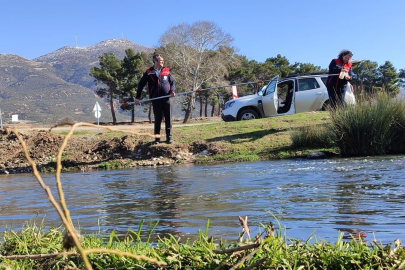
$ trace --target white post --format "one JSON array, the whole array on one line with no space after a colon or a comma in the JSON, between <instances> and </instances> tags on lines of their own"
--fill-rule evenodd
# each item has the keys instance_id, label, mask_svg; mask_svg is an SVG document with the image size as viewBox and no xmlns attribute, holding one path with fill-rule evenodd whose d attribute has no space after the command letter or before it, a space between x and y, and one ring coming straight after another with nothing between
<instances>
[{"instance_id":1,"label":"white post","mask_svg":"<svg viewBox=\"0 0 405 270\"><path fill-rule=\"evenodd\" d=\"M100 133L99 122L99 117L97 117L98 133ZM95 112L99 114L101 113L99 112Z\"/></svg>"},{"instance_id":2,"label":"white post","mask_svg":"<svg viewBox=\"0 0 405 270\"><path fill-rule=\"evenodd\" d=\"M101 115L101 108L97 101L96 102L96 103L93 109L93 110L95 114L96 119L97 117L97 124L99 127L99 119ZM98 126L98 133L100 133L99 128Z\"/></svg>"}]
</instances>

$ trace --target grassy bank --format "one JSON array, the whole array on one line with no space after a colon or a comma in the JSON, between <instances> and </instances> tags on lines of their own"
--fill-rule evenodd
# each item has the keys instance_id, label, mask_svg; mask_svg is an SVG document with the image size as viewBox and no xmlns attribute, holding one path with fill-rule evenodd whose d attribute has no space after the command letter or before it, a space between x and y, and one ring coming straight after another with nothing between
<instances>
[{"instance_id":1,"label":"grassy bank","mask_svg":"<svg viewBox=\"0 0 405 270\"><path fill-rule=\"evenodd\" d=\"M140 163L154 166L156 162L148 162L161 156L166 159L160 163L168 164L187 163L192 162L197 163L222 163L265 160L296 158L305 158L309 152L317 150L331 156L338 154L337 144L324 144L310 145L307 140L301 145L293 144L292 133L304 129L329 126L330 122L330 116L328 112L309 112L279 117L266 118L252 121L225 122L219 119L198 119L187 125L180 123L175 123L173 129L174 144L170 145L164 143L157 145L150 145L154 138L150 136L153 132L152 125L136 124L135 132L146 135L133 134L127 135L132 125L112 127L114 131L102 128L99 133L95 128L75 130L69 140L77 144L77 138L85 138L89 139L85 144L90 145L90 139L98 144L94 148L86 151L82 156L88 156L86 152L98 155L98 167L102 169L109 169L139 166ZM75 171L75 160L82 157L71 155L77 151L70 149L63 155L63 161L69 161L63 163L63 171ZM125 151L118 144L124 137L127 141L131 140L131 145L125 146ZM61 130L54 129L52 133L63 136L68 134L67 129ZM174 158L179 153L185 153L186 158ZM49 171L55 171L55 167L42 166ZM131 153L140 153L136 158L131 158ZM88 163L96 164L92 158ZM103 147L106 151L100 152Z\"/></svg>"},{"instance_id":2,"label":"grassy bank","mask_svg":"<svg viewBox=\"0 0 405 270\"><path fill-rule=\"evenodd\" d=\"M291 132L296 129L309 126L326 125L330 123L330 117L328 112L309 112L279 117L265 118L252 121L224 122L216 122L209 125L175 128L175 135L176 143L203 143L211 145L218 151L213 155L207 156L198 159L197 162L228 162L251 161L287 158L305 157L310 152L314 150L321 150L334 154L337 150L336 146L328 146L328 149L323 146L317 146L308 148L303 146L292 147Z\"/></svg>"}]
</instances>

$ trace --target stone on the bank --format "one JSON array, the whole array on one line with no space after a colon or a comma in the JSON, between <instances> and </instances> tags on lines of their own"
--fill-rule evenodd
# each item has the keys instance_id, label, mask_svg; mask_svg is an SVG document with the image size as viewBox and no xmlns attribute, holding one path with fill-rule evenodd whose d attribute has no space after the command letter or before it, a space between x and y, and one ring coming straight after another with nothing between
<instances>
[{"instance_id":1,"label":"stone on the bank","mask_svg":"<svg viewBox=\"0 0 405 270\"><path fill-rule=\"evenodd\" d=\"M312 151L314 152L310 152L307 156L307 159L323 159L328 157L322 152L316 151Z\"/></svg>"}]
</instances>

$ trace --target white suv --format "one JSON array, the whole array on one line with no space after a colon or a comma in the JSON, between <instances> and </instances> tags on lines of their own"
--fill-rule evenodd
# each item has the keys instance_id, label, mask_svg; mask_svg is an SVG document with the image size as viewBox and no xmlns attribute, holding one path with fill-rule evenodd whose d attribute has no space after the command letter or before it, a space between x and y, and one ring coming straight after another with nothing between
<instances>
[{"instance_id":1,"label":"white suv","mask_svg":"<svg viewBox=\"0 0 405 270\"><path fill-rule=\"evenodd\" d=\"M247 120L273 116L292 114L309 111L324 110L328 109L329 99L326 87L326 81L329 74L321 73L314 73L309 75L290 75L278 81L278 75L271 80L268 85L262 88L258 93L227 101L224 105L221 117L225 121Z\"/></svg>"}]
</instances>

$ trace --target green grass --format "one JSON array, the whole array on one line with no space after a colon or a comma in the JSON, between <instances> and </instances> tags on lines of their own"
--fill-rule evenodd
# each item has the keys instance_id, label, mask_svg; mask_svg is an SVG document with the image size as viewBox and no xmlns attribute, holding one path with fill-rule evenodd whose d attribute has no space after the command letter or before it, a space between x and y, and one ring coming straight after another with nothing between
<instances>
[{"instance_id":1,"label":"green grass","mask_svg":"<svg viewBox=\"0 0 405 270\"><path fill-rule=\"evenodd\" d=\"M123 166L120 162L116 161L113 161L109 162L102 162L99 164L99 168L108 169L117 169L122 167Z\"/></svg>"},{"instance_id":2,"label":"green grass","mask_svg":"<svg viewBox=\"0 0 405 270\"><path fill-rule=\"evenodd\" d=\"M328 112L311 112L246 121L225 122L221 121L205 122L200 125L181 126L180 124L174 124L173 128L174 146L178 146L182 148L201 146L201 150L209 150L209 155L196 158L196 162L201 163L230 162L251 161L303 157L311 151L320 149L319 145L301 148L292 144L291 131L297 129L318 125L321 126L330 124L330 117ZM120 132L114 132L103 130L102 136L96 135L100 138L107 138L122 137L126 133ZM94 130L73 132L73 137L78 136L92 136L96 134ZM332 146L327 146L323 145L320 147L331 153L336 152L336 145ZM145 133L152 133L154 129L150 127L139 131ZM147 144L150 140L147 138L140 143ZM57 132L58 135L67 134L67 132Z\"/></svg>"},{"instance_id":3,"label":"green grass","mask_svg":"<svg viewBox=\"0 0 405 270\"><path fill-rule=\"evenodd\" d=\"M208 145L212 151L217 148L218 152L208 156L198 158L196 162L228 162L251 161L299 157L305 156L309 151L320 148L311 146L311 149L301 150L298 151L293 147L290 133L292 129L302 128L311 125L325 125L330 124L329 112L310 112L278 117L274 117L247 121L227 122L220 121L208 125L180 127L174 129L175 139L176 143L185 143L190 144L197 143L203 143ZM337 146L333 145L330 149L326 148L327 151L334 152ZM324 144L321 148L325 148Z\"/></svg>"},{"instance_id":4,"label":"green grass","mask_svg":"<svg viewBox=\"0 0 405 270\"><path fill-rule=\"evenodd\" d=\"M73 132L73 136L86 136L92 134L93 134L95 133L87 130L81 130L79 131L75 131ZM56 131L58 132L54 132L54 133L62 136L66 136L69 132L70 131Z\"/></svg>"},{"instance_id":5,"label":"green grass","mask_svg":"<svg viewBox=\"0 0 405 270\"><path fill-rule=\"evenodd\" d=\"M142 256L163 262L167 265L159 267L149 261L110 253L98 252L89 254L89 260L93 269L199 269L203 270L218 269L249 269L256 264L256 269L401 269L405 264L405 251L399 241L384 245L375 240L368 243L354 237L348 241L343 241L343 233L339 234L335 243L318 240L315 235L310 235L307 240L291 239L286 239L285 232L277 219L273 216L278 226L273 226L272 221L266 227L261 223L263 233L251 239L241 232L238 241L227 242L219 238L213 238L209 236L209 221L204 230L200 230L198 238L193 241L183 239L170 235L153 243L149 240L157 224L150 224L146 229L142 223L137 231L129 230L122 240L113 232L109 235L82 235L81 240L84 249L96 249L103 248L134 255ZM74 253L74 249L67 250L71 255L47 258L43 255L63 252L65 230L60 227L53 227L45 230L42 223L38 225L34 222L29 222L19 233L12 230L6 231L0 245L0 269L83 269L83 263L79 256ZM34 259L25 258L13 259L6 256L25 255L39 255L44 256ZM140 232L145 229L148 231L148 235L145 239L141 239Z\"/></svg>"},{"instance_id":6,"label":"green grass","mask_svg":"<svg viewBox=\"0 0 405 270\"><path fill-rule=\"evenodd\" d=\"M335 143L336 139L336 135L333 131L331 124L323 124L319 125L315 125L293 128L290 130L290 134L292 142L292 147L298 148L303 147L310 148L317 147L332 147L336 145Z\"/></svg>"}]
</instances>

